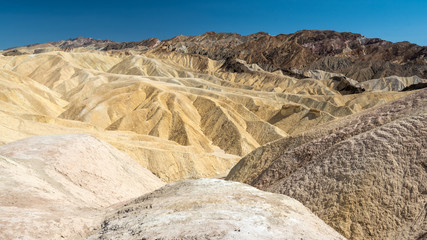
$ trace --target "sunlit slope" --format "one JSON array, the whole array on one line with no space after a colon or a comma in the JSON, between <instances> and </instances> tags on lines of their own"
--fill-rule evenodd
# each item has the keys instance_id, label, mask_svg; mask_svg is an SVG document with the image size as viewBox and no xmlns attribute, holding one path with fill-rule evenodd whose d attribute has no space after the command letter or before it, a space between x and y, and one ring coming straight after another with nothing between
<instances>
[{"instance_id":1,"label":"sunlit slope","mask_svg":"<svg viewBox=\"0 0 427 240\"><path fill-rule=\"evenodd\" d=\"M142 55L102 52L75 48L74 52L55 51L38 54L0 57L0 107L2 135L0 141L7 142L29 136L56 133L88 132L110 143L132 156L145 167L167 182L188 178L225 175L237 160L254 149L269 142L310 129L320 124L378 105L391 101L407 94L395 92L368 92L360 94L342 95L323 81L312 79L299 80L282 74L259 71L248 73L233 73L221 71L222 61L214 61L202 56L152 51Z\"/></svg>"},{"instance_id":2,"label":"sunlit slope","mask_svg":"<svg viewBox=\"0 0 427 240\"><path fill-rule=\"evenodd\" d=\"M87 238L91 240L98 239L183 239L246 239L250 240L261 239L316 239L341 240L345 239L313 214L301 204L293 199L279 194L267 193L244 184L215 179L199 179L178 182L169 184L158 190L140 197L110 212L106 217L104 221L93 234Z\"/></svg>"},{"instance_id":3,"label":"sunlit slope","mask_svg":"<svg viewBox=\"0 0 427 240\"><path fill-rule=\"evenodd\" d=\"M24 139L0 146L0 235L0 239L81 239L86 231L101 222L106 209L112 205L138 197L143 194L150 192L164 185L162 181L132 159L109 144L86 134L70 134L66 135L58 135L40 136Z\"/></svg>"}]
</instances>

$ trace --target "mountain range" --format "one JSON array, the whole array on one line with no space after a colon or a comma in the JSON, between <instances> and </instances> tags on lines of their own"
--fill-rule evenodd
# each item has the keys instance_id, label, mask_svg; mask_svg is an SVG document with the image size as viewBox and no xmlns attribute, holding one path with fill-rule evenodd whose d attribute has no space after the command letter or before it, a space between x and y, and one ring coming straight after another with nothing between
<instances>
[{"instance_id":1,"label":"mountain range","mask_svg":"<svg viewBox=\"0 0 427 240\"><path fill-rule=\"evenodd\" d=\"M244 36L234 33L208 32L198 36L178 36L164 41L154 38L133 42L118 42L81 37L55 42L28 45L0 51L0 239L281 239L285 236L290 239L427 239L427 196L427 157L427 47L404 42L396 43L346 32L304 30L291 34L272 35L262 32Z\"/></svg>"},{"instance_id":2,"label":"mountain range","mask_svg":"<svg viewBox=\"0 0 427 240\"><path fill-rule=\"evenodd\" d=\"M81 37L64 41L53 42L48 44L63 49L83 47L105 51L130 49L140 51L156 49L160 51L173 51L198 55L206 56L214 60L242 60L249 64L256 64L264 70L270 72L281 71L285 74L296 76L300 73L304 77L304 71L315 70L321 70L329 72L340 73L359 82L395 75L405 77L416 76L427 79L427 47L405 42L394 43L377 38L368 38L361 35L347 32L304 30L291 34L283 34L272 36L267 33L261 32L245 36L234 33L222 33L208 32L202 35L189 37L181 35L164 41L154 38L136 42L127 42L119 43L106 40L98 40ZM233 71L245 71L237 66L230 66L229 62L223 68ZM20 50L12 50L3 54L18 54ZM33 48L44 45L32 45Z\"/></svg>"}]
</instances>

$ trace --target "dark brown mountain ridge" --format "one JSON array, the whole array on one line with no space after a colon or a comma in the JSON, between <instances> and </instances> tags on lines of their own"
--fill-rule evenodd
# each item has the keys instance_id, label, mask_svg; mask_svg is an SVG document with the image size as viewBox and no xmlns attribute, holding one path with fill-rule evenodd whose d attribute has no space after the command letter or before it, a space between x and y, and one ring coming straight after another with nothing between
<instances>
[{"instance_id":1,"label":"dark brown mountain ridge","mask_svg":"<svg viewBox=\"0 0 427 240\"><path fill-rule=\"evenodd\" d=\"M283 34L272 36L265 33L259 33L243 36L237 34L215 33L209 32L199 36L174 38L165 41L161 44L171 51L178 51L204 55L216 60L221 60L230 58L244 60L249 64L256 63L266 71L301 72L308 70L321 70L343 74L358 81L362 81L394 75L403 76L411 76L416 75L422 78L427 78L427 47L423 47L407 42L394 43L376 38L367 38L359 34L344 32L309 30L305 30L290 34Z\"/></svg>"}]
</instances>

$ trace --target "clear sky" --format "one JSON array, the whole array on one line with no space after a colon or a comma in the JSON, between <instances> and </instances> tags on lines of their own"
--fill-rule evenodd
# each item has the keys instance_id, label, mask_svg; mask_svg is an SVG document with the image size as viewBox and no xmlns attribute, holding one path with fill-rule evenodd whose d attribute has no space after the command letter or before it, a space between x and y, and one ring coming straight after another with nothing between
<instances>
[{"instance_id":1,"label":"clear sky","mask_svg":"<svg viewBox=\"0 0 427 240\"><path fill-rule=\"evenodd\" d=\"M58 0L52 1L0 0L0 49L36 43L40 43L72 38L80 36L119 41L135 41L153 37L167 39L180 34L187 35L198 35L208 31L225 32L236 32L244 35L261 31L267 32L274 35L282 33L290 33L304 29L336 30L334 31L360 33L368 37L376 37L395 42L406 40L423 46L427 46L427 0L297 0L272 1L268 0L208 1L170 1L166 0L136 1L123 0L113 1L86 1L74 0L62 1Z\"/></svg>"}]
</instances>

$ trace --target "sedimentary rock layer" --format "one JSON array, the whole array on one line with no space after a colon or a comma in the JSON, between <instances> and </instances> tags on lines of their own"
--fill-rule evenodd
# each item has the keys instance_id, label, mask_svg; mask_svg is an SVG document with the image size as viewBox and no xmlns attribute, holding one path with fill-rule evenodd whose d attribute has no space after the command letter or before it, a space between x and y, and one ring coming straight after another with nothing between
<instances>
[{"instance_id":1,"label":"sedimentary rock layer","mask_svg":"<svg viewBox=\"0 0 427 240\"><path fill-rule=\"evenodd\" d=\"M405 96L408 92L367 92L360 94L343 95L330 80L298 79L280 74L261 71L242 73L231 73L220 70L223 62L189 54L153 52L131 55L98 51L82 47L69 52L57 51L28 55L0 57L0 112L2 133L0 141L4 143L30 136L51 133L57 134L87 132L114 145L134 158L141 164L165 181L170 182L186 178L194 178L226 175L231 167L242 157L263 144L304 131L320 124Z\"/></svg>"},{"instance_id":2,"label":"sedimentary rock layer","mask_svg":"<svg viewBox=\"0 0 427 240\"><path fill-rule=\"evenodd\" d=\"M416 239L427 232L426 217L426 204L427 174L425 170L427 163L427 91L423 89L408 96L385 105L318 126L316 130L312 130L268 144L254 151L241 160L231 171L227 179L250 183L261 189L290 196L300 201L325 221L345 236L352 239Z\"/></svg>"}]
</instances>

